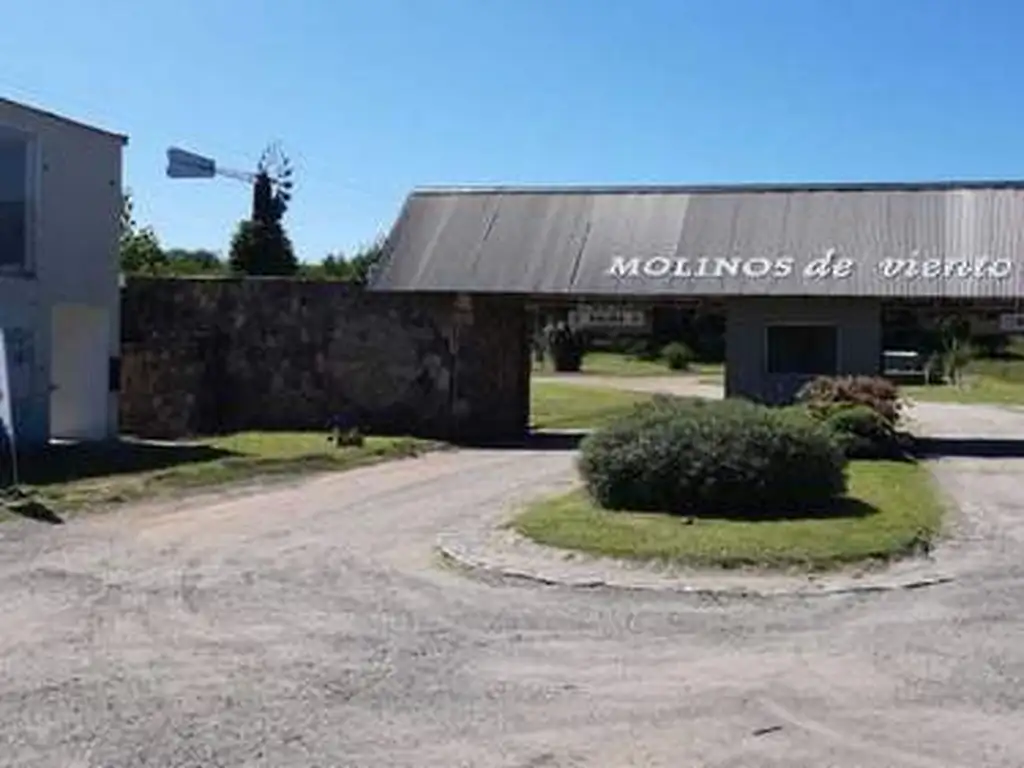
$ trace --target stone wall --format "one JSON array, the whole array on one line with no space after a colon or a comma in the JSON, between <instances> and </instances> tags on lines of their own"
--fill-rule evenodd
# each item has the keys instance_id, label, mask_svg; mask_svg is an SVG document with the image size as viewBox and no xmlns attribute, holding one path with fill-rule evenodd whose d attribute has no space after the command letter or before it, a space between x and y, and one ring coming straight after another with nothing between
<instances>
[{"instance_id":1,"label":"stone wall","mask_svg":"<svg viewBox=\"0 0 1024 768\"><path fill-rule=\"evenodd\" d=\"M527 429L529 356L523 302L507 297L472 297L471 305L459 308L454 295L372 294L343 283L278 279L186 279L130 278L122 291L121 431L135 435L166 438L254 429L321 429L337 416L376 434L403 434L470 441L521 437Z\"/></svg>"}]
</instances>

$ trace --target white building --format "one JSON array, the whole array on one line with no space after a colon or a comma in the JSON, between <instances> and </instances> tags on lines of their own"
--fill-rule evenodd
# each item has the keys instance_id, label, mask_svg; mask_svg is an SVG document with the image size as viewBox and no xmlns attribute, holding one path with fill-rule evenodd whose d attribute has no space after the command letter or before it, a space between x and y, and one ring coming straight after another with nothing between
<instances>
[{"instance_id":1,"label":"white building","mask_svg":"<svg viewBox=\"0 0 1024 768\"><path fill-rule=\"evenodd\" d=\"M0 325L6 333L13 417L19 444L41 444L49 438L103 439L117 434L119 344L119 234L122 199L122 154L128 138L63 118L38 109L0 98Z\"/></svg>"}]
</instances>

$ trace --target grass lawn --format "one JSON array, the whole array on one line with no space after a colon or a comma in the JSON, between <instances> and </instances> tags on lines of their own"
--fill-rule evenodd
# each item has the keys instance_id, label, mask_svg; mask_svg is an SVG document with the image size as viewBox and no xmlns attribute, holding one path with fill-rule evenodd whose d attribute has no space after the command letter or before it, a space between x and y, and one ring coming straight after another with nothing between
<instances>
[{"instance_id":1,"label":"grass lawn","mask_svg":"<svg viewBox=\"0 0 1024 768\"><path fill-rule=\"evenodd\" d=\"M901 391L905 397L912 401L980 404L1024 405L1024 384L990 376L975 374L967 374L963 385L959 387L951 385L909 386L901 387Z\"/></svg>"},{"instance_id":2,"label":"grass lawn","mask_svg":"<svg viewBox=\"0 0 1024 768\"><path fill-rule=\"evenodd\" d=\"M439 445L410 438L366 438L364 445L356 447L335 447L324 432L251 432L184 442L149 442L126 440L111 444L52 445L37 455L24 457L20 467L21 497L9 499L8 511L43 518L87 507L104 505L259 478L346 469L390 459L412 456Z\"/></svg>"},{"instance_id":3,"label":"grass lawn","mask_svg":"<svg viewBox=\"0 0 1024 768\"><path fill-rule=\"evenodd\" d=\"M673 371L661 360L645 360L619 353L593 351L585 355L580 373L584 375L592 375L624 377L643 377L677 375L706 375L712 377L721 375L722 365L699 363L692 365L687 371ZM534 371L538 373L553 373L550 363L543 364L534 364Z\"/></svg>"},{"instance_id":4,"label":"grass lawn","mask_svg":"<svg viewBox=\"0 0 1024 768\"><path fill-rule=\"evenodd\" d=\"M1011 347L1010 356L1003 358L979 358L972 361L966 369L963 386L957 387L949 385L909 386L901 388L905 396L913 400L938 402L1019 405L1024 405L1024 347L1018 342Z\"/></svg>"},{"instance_id":5,"label":"grass lawn","mask_svg":"<svg viewBox=\"0 0 1024 768\"><path fill-rule=\"evenodd\" d=\"M923 540L931 540L939 532L944 509L925 466L913 462L851 462L848 498L828 516L751 522L717 519L697 519L691 524L680 518L667 515L604 511L596 507L583 490L537 502L518 516L511 525L520 533L546 545L612 557L662 561L702 567L733 567L750 566L824 569L866 559L886 559L909 553Z\"/></svg>"},{"instance_id":6,"label":"grass lawn","mask_svg":"<svg viewBox=\"0 0 1024 768\"><path fill-rule=\"evenodd\" d=\"M531 385L531 421L534 428L551 429L580 429L601 427L613 419L629 411L636 404L650 399L650 395L619 390L556 382L543 382L533 381Z\"/></svg>"}]
</instances>

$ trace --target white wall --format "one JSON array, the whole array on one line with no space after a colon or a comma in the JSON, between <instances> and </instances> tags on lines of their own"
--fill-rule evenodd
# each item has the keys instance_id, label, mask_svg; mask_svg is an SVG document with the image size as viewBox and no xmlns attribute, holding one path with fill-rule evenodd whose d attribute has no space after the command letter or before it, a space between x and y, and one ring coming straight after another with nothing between
<instances>
[{"instance_id":1,"label":"white wall","mask_svg":"<svg viewBox=\"0 0 1024 768\"><path fill-rule=\"evenodd\" d=\"M119 355L120 339L118 250L122 187L122 156L124 141L120 137L73 123L51 115L0 99L0 125L32 135L35 143L35 169L38 189L32 235L34 243L31 269L34 274L27 277L0 276L0 321L5 328L14 321L33 330L30 395L26 397L24 420L33 441L47 437L49 418L52 350L51 321L54 304L72 304L92 308L103 313L108 355ZM117 396L108 395L103 415L107 435L117 434ZM104 357L101 378L106 389L109 360Z\"/></svg>"}]
</instances>

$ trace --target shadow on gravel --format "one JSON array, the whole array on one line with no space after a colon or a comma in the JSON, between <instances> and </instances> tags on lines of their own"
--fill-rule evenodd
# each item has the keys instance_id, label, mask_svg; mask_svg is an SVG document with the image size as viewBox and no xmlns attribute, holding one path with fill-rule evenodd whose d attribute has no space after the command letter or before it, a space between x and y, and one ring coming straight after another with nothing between
<instances>
[{"instance_id":1,"label":"shadow on gravel","mask_svg":"<svg viewBox=\"0 0 1024 768\"><path fill-rule=\"evenodd\" d=\"M576 450L584 437L588 434L588 430L535 430L521 438L502 441L490 441L480 444L476 447L508 450L541 451L563 452Z\"/></svg>"},{"instance_id":2,"label":"shadow on gravel","mask_svg":"<svg viewBox=\"0 0 1024 768\"><path fill-rule=\"evenodd\" d=\"M1024 439L944 438L918 438L913 450L919 457L926 458L949 457L954 458L1024 458Z\"/></svg>"},{"instance_id":3,"label":"shadow on gravel","mask_svg":"<svg viewBox=\"0 0 1024 768\"><path fill-rule=\"evenodd\" d=\"M23 499L5 504L2 509L13 515L36 521L53 525L63 524L64 520L50 507L34 499Z\"/></svg>"}]
</instances>

